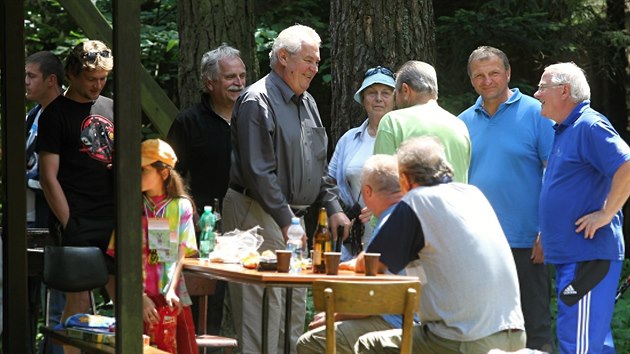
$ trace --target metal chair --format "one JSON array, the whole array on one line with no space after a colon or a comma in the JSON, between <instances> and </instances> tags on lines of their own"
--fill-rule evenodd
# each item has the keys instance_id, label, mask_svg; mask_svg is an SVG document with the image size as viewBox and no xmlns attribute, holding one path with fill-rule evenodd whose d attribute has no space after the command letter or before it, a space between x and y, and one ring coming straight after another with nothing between
<instances>
[{"instance_id":1,"label":"metal chair","mask_svg":"<svg viewBox=\"0 0 630 354\"><path fill-rule=\"evenodd\" d=\"M238 343L236 339L232 338L214 335L206 334L207 328L208 296L214 294L217 280L202 276L196 275L192 273L186 273L184 277L186 285L189 295L198 297L198 321L196 329L196 341L201 353L206 353L206 348L223 348L225 354L231 354L234 348L238 347Z\"/></svg>"},{"instance_id":2,"label":"metal chair","mask_svg":"<svg viewBox=\"0 0 630 354\"><path fill-rule=\"evenodd\" d=\"M79 292L88 291L90 295L90 306L93 314L97 314L93 290L100 288L106 285L108 280L108 273L104 256L100 249L96 247L46 246L44 250L44 260L43 281L47 288L45 306L45 325L49 326L49 318L48 309L50 297L50 289L53 289L65 292Z\"/></svg>"},{"instance_id":3,"label":"metal chair","mask_svg":"<svg viewBox=\"0 0 630 354\"><path fill-rule=\"evenodd\" d=\"M397 314L403 314L403 320L401 354L412 354L412 338L413 314L418 311L421 292L421 283L417 281L376 282L368 281L335 281L322 280L313 282L313 294L314 306L316 311L326 311L326 354L336 354L336 341L334 321L334 313L362 315Z\"/></svg>"}]
</instances>

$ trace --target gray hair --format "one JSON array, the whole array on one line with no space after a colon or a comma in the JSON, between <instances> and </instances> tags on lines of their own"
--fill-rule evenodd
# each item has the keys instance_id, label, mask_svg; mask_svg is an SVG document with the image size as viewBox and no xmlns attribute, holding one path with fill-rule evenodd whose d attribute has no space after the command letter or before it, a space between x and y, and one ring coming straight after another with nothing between
<instances>
[{"instance_id":1,"label":"gray hair","mask_svg":"<svg viewBox=\"0 0 630 354\"><path fill-rule=\"evenodd\" d=\"M398 171L398 164L396 158L392 155L376 154L368 158L364 164L361 176L361 185L367 184L371 186L376 193L393 194L401 192Z\"/></svg>"},{"instance_id":2,"label":"gray hair","mask_svg":"<svg viewBox=\"0 0 630 354\"><path fill-rule=\"evenodd\" d=\"M399 92L404 82L417 93L428 93L432 98L437 99L438 95L438 90L437 75L434 67L427 63L420 61L410 60L401 66L396 75L396 90Z\"/></svg>"},{"instance_id":3,"label":"gray hair","mask_svg":"<svg viewBox=\"0 0 630 354\"><path fill-rule=\"evenodd\" d=\"M401 173L405 173L411 181L421 185L433 185L451 179L453 175L453 170L451 166L447 161L444 147L438 138L433 136L423 136L409 139L403 142L397 152L398 165Z\"/></svg>"},{"instance_id":4,"label":"gray hair","mask_svg":"<svg viewBox=\"0 0 630 354\"><path fill-rule=\"evenodd\" d=\"M590 88L584 70L579 67L573 62L567 62L563 63L559 63L550 65L545 68L544 73L547 73L549 77L550 83L557 84L570 84L570 96L573 102L578 103L582 101L590 99Z\"/></svg>"},{"instance_id":5,"label":"gray hair","mask_svg":"<svg viewBox=\"0 0 630 354\"><path fill-rule=\"evenodd\" d=\"M506 54L502 51L494 47L488 46L480 46L471 53L468 60L467 71L469 76L471 75L470 66L473 61L484 60L490 59L493 56L497 56L502 62L505 70L507 71L510 67L509 61Z\"/></svg>"},{"instance_id":6,"label":"gray hair","mask_svg":"<svg viewBox=\"0 0 630 354\"><path fill-rule=\"evenodd\" d=\"M240 51L224 43L222 43L219 47L207 52L203 55L200 63L201 71L201 85L204 92L208 92L205 84L206 80L214 80L218 79L220 75L219 62L224 59L236 57L240 59Z\"/></svg>"},{"instance_id":7,"label":"gray hair","mask_svg":"<svg viewBox=\"0 0 630 354\"><path fill-rule=\"evenodd\" d=\"M289 54L294 54L300 51L303 43L312 44L316 44L319 48L321 44L321 39L315 30L307 26L297 24L287 28L280 32L280 33L274 41L270 55L270 68L274 68L278 60L279 51L284 48Z\"/></svg>"}]
</instances>

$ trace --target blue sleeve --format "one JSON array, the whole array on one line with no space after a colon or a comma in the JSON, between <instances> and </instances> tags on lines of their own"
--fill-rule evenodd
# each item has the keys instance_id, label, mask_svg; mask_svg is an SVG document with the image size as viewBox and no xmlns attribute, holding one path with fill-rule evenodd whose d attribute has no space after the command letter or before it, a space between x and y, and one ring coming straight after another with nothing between
<instances>
[{"instance_id":1,"label":"blue sleeve","mask_svg":"<svg viewBox=\"0 0 630 354\"><path fill-rule=\"evenodd\" d=\"M405 268L408 263L419 258L418 253L424 246L424 237L420 221L412 208L403 201L399 203L387 220L382 226L369 245L366 252L371 253L381 253L380 261L387 266L392 273L398 273Z\"/></svg>"},{"instance_id":2,"label":"blue sleeve","mask_svg":"<svg viewBox=\"0 0 630 354\"><path fill-rule=\"evenodd\" d=\"M630 150L628 146L610 124L604 120L600 120L591 126L588 137L590 140L588 146L591 151L583 156L588 156L589 161L602 173L612 178L621 165L630 159Z\"/></svg>"}]
</instances>

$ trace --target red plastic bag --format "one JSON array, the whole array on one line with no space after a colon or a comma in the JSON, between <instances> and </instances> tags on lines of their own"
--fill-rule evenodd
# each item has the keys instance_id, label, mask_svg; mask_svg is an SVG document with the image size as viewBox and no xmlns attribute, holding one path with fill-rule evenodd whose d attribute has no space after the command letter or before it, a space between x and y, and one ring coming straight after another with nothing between
<instances>
[{"instance_id":1,"label":"red plastic bag","mask_svg":"<svg viewBox=\"0 0 630 354\"><path fill-rule=\"evenodd\" d=\"M145 333L150 337L151 345L156 345L158 349L166 351L173 354L177 354L177 345L176 341L177 325L177 315L178 311L177 307L159 306L157 310L159 318L159 322L155 324L152 324L145 322Z\"/></svg>"}]
</instances>

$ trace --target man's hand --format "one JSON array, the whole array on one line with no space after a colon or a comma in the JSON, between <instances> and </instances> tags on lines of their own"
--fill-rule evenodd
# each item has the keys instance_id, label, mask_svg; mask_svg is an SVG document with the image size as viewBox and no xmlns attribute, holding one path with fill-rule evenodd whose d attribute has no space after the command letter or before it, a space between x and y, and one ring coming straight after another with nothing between
<instances>
[{"instance_id":1,"label":"man's hand","mask_svg":"<svg viewBox=\"0 0 630 354\"><path fill-rule=\"evenodd\" d=\"M289 225L288 225L281 228L282 236L285 244L287 243L288 239L288 228L291 226Z\"/></svg>"},{"instance_id":2,"label":"man's hand","mask_svg":"<svg viewBox=\"0 0 630 354\"><path fill-rule=\"evenodd\" d=\"M364 256L365 252L363 251L359 253L359 254L354 260L354 269L355 273L365 273L365 263Z\"/></svg>"},{"instance_id":3,"label":"man's hand","mask_svg":"<svg viewBox=\"0 0 630 354\"><path fill-rule=\"evenodd\" d=\"M540 234L539 233L536 237L532 246L532 251L530 259L531 259L533 264L543 264L544 262L544 255L540 238Z\"/></svg>"},{"instance_id":4,"label":"man's hand","mask_svg":"<svg viewBox=\"0 0 630 354\"><path fill-rule=\"evenodd\" d=\"M598 229L605 225L610 224L612 217L605 214L603 210L600 210L583 216L577 220L575 224L577 227L575 231L578 233L584 232L584 238L592 239Z\"/></svg>"},{"instance_id":5,"label":"man's hand","mask_svg":"<svg viewBox=\"0 0 630 354\"><path fill-rule=\"evenodd\" d=\"M334 241L338 241L337 229L342 226L344 228L342 240L346 240L349 235L351 223L347 216L342 212L338 212L333 214L329 217L329 223Z\"/></svg>"},{"instance_id":6,"label":"man's hand","mask_svg":"<svg viewBox=\"0 0 630 354\"><path fill-rule=\"evenodd\" d=\"M157 310L153 301L145 294L143 294L143 318L146 323L155 324L159 322L159 316Z\"/></svg>"},{"instance_id":7,"label":"man's hand","mask_svg":"<svg viewBox=\"0 0 630 354\"><path fill-rule=\"evenodd\" d=\"M365 207L361 210L361 214L359 216L359 220L364 224L370 221L370 220L373 215L371 211L366 207Z\"/></svg>"},{"instance_id":8,"label":"man's hand","mask_svg":"<svg viewBox=\"0 0 630 354\"><path fill-rule=\"evenodd\" d=\"M356 258L355 258L348 261L342 262L339 265L339 269L342 270L346 270L355 271L356 267Z\"/></svg>"},{"instance_id":9,"label":"man's hand","mask_svg":"<svg viewBox=\"0 0 630 354\"><path fill-rule=\"evenodd\" d=\"M313 320L308 326L309 330L312 330L321 326L324 326L326 321L326 312L320 312L314 316ZM370 317L365 315L355 315L341 314L335 313L335 322L342 321L360 319Z\"/></svg>"},{"instance_id":10,"label":"man's hand","mask_svg":"<svg viewBox=\"0 0 630 354\"><path fill-rule=\"evenodd\" d=\"M309 324L307 329L312 330L321 326L325 325L325 320L326 316L325 312L321 312L316 314L311 322Z\"/></svg>"}]
</instances>

